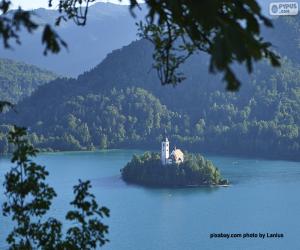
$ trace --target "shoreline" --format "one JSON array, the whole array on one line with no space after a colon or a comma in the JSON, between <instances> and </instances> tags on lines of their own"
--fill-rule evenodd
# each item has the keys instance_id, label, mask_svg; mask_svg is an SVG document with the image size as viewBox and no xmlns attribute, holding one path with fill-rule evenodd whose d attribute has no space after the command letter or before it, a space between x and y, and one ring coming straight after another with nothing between
<instances>
[{"instance_id":1,"label":"shoreline","mask_svg":"<svg viewBox=\"0 0 300 250\"><path fill-rule=\"evenodd\" d=\"M125 184L130 185L142 187L148 188L159 189L165 189L163 188L170 189L187 189L204 188L215 188L222 187L227 188L232 186L232 184L219 184L217 185L213 184L207 185L203 184L195 185L174 186L162 185L150 185L138 183L130 182L125 181L121 176L120 178Z\"/></svg>"},{"instance_id":2,"label":"shoreline","mask_svg":"<svg viewBox=\"0 0 300 250\"><path fill-rule=\"evenodd\" d=\"M222 157L231 158L244 159L248 159L262 161L277 161L296 162L300 162L300 159L288 158L266 157L257 156L249 155L238 155L222 153L215 153L202 151L201 154L205 154L209 157ZM37 153L37 157L38 155L49 154L62 154L67 153L65 154L80 153L95 153L100 152L119 151L123 150L130 151L140 151L142 152L146 150L146 151L150 151L152 149L134 148L109 148L107 149L83 150L41 150ZM0 157L8 157L12 155L12 153L9 153L5 154L0 154ZM193 152L191 153L197 153L197 151Z\"/></svg>"}]
</instances>

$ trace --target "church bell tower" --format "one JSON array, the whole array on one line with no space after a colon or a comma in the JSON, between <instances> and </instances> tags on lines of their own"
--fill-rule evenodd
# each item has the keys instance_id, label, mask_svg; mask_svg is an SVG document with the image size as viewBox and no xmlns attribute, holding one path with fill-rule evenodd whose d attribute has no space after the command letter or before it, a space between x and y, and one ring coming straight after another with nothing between
<instances>
[{"instance_id":1,"label":"church bell tower","mask_svg":"<svg viewBox=\"0 0 300 250\"><path fill-rule=\"evenodd\" d=\"M168 161L169 155L169 143L168 138L164 138L166 139L163 142L162 140L161 149L161 161L163 165L166 165Z\"/></svg>"}]
</instances>

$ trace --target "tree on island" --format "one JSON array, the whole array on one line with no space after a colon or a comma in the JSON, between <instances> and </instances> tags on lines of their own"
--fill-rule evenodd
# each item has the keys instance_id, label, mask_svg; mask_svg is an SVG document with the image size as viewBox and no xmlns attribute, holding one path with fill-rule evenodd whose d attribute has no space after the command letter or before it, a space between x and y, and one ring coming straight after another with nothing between
<instances>
[{"instance_id":1,"label":"tree on island","mask_svg":"<svg viewBox=\"0 0 300 250\"><path fill-rule=\"evenodd\" d=\"M134 155L132 159L121 171L123 180L126 182L136 184L148 186L163 187L175 187L198 186L223 185L227 185L228 181L222 178L219 169L213 165L211 161L207 160L199 154L191 154L185 153L185 159L183 163L178 164L174 163L165 165L162 164L159 153L147 152L140 156Z\"/></svg>"}]
</instances>

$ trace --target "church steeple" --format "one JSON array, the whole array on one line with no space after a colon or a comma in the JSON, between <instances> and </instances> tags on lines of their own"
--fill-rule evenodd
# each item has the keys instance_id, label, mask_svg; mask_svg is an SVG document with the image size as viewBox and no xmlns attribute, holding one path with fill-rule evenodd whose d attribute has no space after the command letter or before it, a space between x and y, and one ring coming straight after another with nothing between
<instances>
[{"instance_id":1,"label":"church steeple","mask_svg":"<svg viewBox=\"0 0 300 250\"><path fill-rule=\"evenodd\" d=\"M167 136L163 142L162 140L161 149L161 161L163 165L166 165L169 158L169 142Z\"/></svg>"}]
</instances>

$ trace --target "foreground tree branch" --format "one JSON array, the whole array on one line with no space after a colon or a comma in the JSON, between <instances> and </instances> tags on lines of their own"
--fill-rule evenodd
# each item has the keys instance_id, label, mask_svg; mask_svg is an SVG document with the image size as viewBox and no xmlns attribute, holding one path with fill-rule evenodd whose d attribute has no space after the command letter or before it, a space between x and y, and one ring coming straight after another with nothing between
<instances>
[{"instance_id":1,"label":"foreground tree branch","mask_svg":"<svg viewBox=\"0 0 300 250\"><path fill-rule=\"evenodd\" d=\"M70 227L64 236L62 232L62 223L55 218L45 218L51 206L53 198L56 197L56 191L45 182L49 174L44 166L39 165L31 160L38 152L28 141L26 129L15 126L13 130L8 134L9 141L15 148L11 162L15 164L5 176L5 180L4 184L6 200L3 204L3 215L11 218L15 224L13 230L8 234L7 241L9 245L9 249L60 249L64 250L71 249L94 249L107 243L108 226L102 223L102 218L109 217L109 209L98 205L93 194L89 192L91 185L89 181L84 182L79 179L79 184L74 186L74 191L75 199L70 203L75 209L67 212L66 219L75 222L74 226Z\"/></svg>"}]
</instances>

